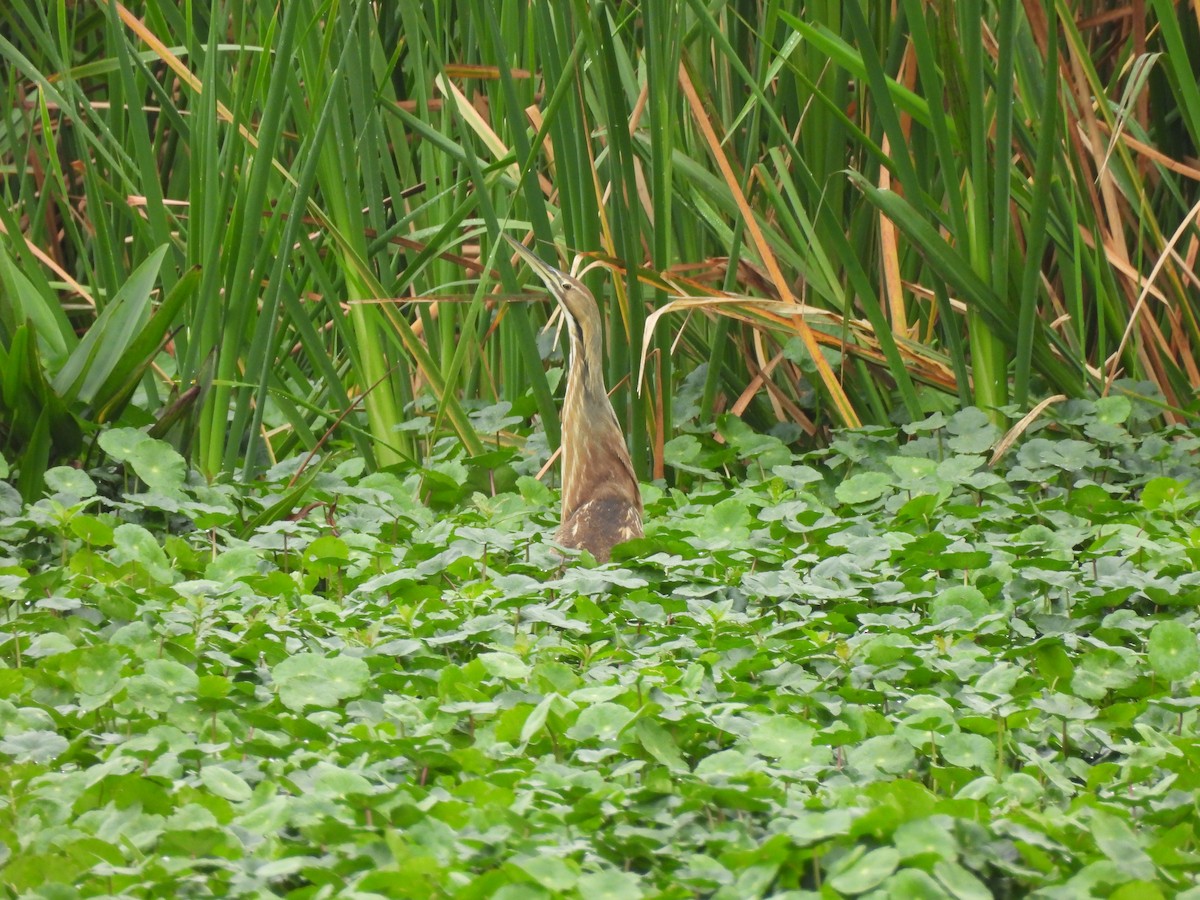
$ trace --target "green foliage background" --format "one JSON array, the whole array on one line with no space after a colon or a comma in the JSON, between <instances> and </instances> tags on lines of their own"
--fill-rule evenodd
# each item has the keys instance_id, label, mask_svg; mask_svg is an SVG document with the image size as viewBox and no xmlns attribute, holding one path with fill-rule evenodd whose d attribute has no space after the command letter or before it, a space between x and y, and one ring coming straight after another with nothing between
<instances>
[{"instance_id":1,"label":"green foliage background","mask_svg":"<svg viewBox=\"0 0 1200 900\"><path fill-rule=\"evenodd\" d=\"M495 238L501 229L600 263L586 278L607 311L608 377L641 475L663 474L665 444L681 430L706 430L724 410L789 439L976 403L999 422L1046 396L1108 393L1119 376L1150 384L1168 423L1191 416L1197 382L1195 273L1200 96L1196 5L1044 2L672 2L138 3L7 3L0 12L0 173L0 444L32 498L49 463L95 454L96 426L117 422L164 434L208 475L261 467L334 436L375 466L422 457L444 432L482 454L470 409L504 399L521 421L538 415L552 448L559 439L542 308L508 302L521 283ZM668 298L697 298L686 314ZM632 389L644 355L645 385Z\"/></svg>"},{"instance_id":2,"label":"green foliage background","mask_svg":"<svg viewBox=\"0 0 1200 900\"><path fill-rule=\"evenodd\" d=\"M619 548L617 566L564 565L548 542L551 492L526 472L513 491L471 492L457 441L439 441L431 465L456 492L431 509L420 471L369 473L359 458L298 481L300 458L280 463L248 490L208 482L167 445L130 428L107 431L100 441L123 470L49 469L46 495L28 504L0 480L0 804L0 894L35 897L135 896L505 898L966 898L1044 896L1200 897L1195 805L1200 783L1197 435L1146 430L1157 409L1119 397L1064 405L993 468L986 460L1000 432L977 408L892 429L845 431L825 450L795 458L779 440L726 429L724 445L705 438L677 460L698 473L689 493L646 487L647 537ZM713 472L737 463L746 477L723 479ZM299 514L280 514L280 497L293 495Z\"/></svg>"},{"instance_id":3,"label":"green foliage background","mask_svg":"<svg viewBox=\"0 0 1200 900\"><path fill-rule=\"evenodd\" d=\"M0 633L0 887L7 895L440 896L470 897L1197 896L1197 512L1195 415L1200 21L1196 2L552 2L60 2L0 4ZM505 231L582 264L606 314L608 380L646 488L647 534L608 568L566 565L547 543L553 497L540 472L560 439L555 400L563 359L497 235ZM828 446L796 457L798 439Z\"/></svg>"}]
</instances>

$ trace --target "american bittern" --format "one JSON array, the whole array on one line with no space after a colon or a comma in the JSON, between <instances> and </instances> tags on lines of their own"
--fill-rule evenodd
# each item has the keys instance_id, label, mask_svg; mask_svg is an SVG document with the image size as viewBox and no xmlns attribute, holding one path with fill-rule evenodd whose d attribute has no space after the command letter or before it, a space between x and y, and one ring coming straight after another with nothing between
<instances>
[{"instance_id":1,"label":"american bittern","mask_svg":"<svg viewBox=\"0 0 1200 900\"><path fill-rule=\"evenodd\" d=\"M641 496L625 440L604 385L601 317L594 297L581 282L542 261L527 248L505 235L508 241L544 283L558 303L566 319L570 344L569 370L561 417L562 433L562 491L561 524L555 539L563 546L588 550L599 562L608 562L614 545L643 535Z\"/></svg>"}]
</instances>

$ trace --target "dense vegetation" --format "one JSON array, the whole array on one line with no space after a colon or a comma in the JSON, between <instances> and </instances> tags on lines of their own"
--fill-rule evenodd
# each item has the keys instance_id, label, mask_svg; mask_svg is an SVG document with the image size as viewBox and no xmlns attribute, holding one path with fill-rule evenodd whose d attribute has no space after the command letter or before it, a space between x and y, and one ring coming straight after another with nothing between
<instances>
[{"instance_id":1,"label":"dense vegetation","mask_svg":"<svg viewBox=\"0 0 1200 900\"><path fill-rule=\"evenodd\" d=\"M1167 424L1190 416L1200 375L1195 362L1200 43L1194 5L1169 3L813 2L507 3L143 3L4 4L0 11L0 174L0 449L17 467L24 496L37 497L46 466L94 453L97 424L154 427L208 476L260 468L330 439L352 443L370 467L419 460L448 432L477 455L485 451L470 409L504 399L521 421L537 415L552 447L559 433L539 308L504 302L520 285L496 234L537 235L544 253L584 254L599 264L587 278L607 309L610 382L642 477L667 473L662 449L681 427L708 429L722 411L789 439L824 436L830 426L909 420L974 402L998 422L1047 395L1100 395L1120 376L1153 383ZM675 420L670 397L689 383L697 388L692 420ZM632 389L646 349L644 389Z\"/></svg>"},{"instance_id":2,"label":"dense vegetation","mask_svg":"<svg viewBox=\"0 0 1200 900\"><path fill-rule=\"evenodd\" d=\"M12 603L0 640L0 882L11 896L261 896L428 897L729 898L873 895L877 897L1100 896L1200 896L1195 800L1200 784L1200 720L1197 716L1198 437L1144 431L1156 410L1117 399L1066 406L1056 428L1027 437L990 468L987 454L1000 433L974 408L905 428L842 433L825 452L794 458L779 441L727 427L725 446L707 440L670 447L670 458L701 473L688 494L647 487L647 538L624 549L619 567L562 566L548 543L551 498L518 455L517 492L472 493L460 445L443 441L426 471L366 474L360 457L302 471L300 459L278 465L250 492L210 486L166 445L125 429L101 439L122 470L50 469L48 495L29 505L0 482L0 593ZM712 470L744 463L747 478L716 478Z\"/></svg>"},{"instance_id":3,"label":"dense vegetation","mask_svg":"<svg viewBox=\"0 0 1200 900\"><path fill-rule=\"evenodd\" d=\"M0 3L0 817L0 892L6 896L687 897L1200 897L1195 799L1200 788L1197 477L1200 35L1196 3L789 0L749 2L174 2ZM605 312L608 380L644 487L648 533L605 567L568 561L551 545L562 354L499 239L504 231L583 265Z\"/></svg>"}]
</instances>

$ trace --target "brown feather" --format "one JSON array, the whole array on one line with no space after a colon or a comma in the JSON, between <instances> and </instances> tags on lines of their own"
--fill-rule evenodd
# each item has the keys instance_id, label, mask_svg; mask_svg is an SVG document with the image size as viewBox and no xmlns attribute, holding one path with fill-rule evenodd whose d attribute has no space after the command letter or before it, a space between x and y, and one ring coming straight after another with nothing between
<instances>
[{"instance_id":1,"label":"brown feather","mask_svg":"<svg viewBox=\"0 0 1200 900\"><path fill-rule=\"evenodd\" d=\"M562 521L555 539L564 546L589 550L599 563L609 561L614 544L642 536L643 509L639 487L625 440L602 379L602 324L597 303L588 289L576 279L544 263L523 246L509 239L510 243L545 283L566 315L571 348L567 386L562 410Z\"/></svg>"},{"instance_id":2,"label":"brown feather","mask_svg":"<svg viewBox=\"0 0 1200 900\"><path fill-rule=\"evenodd\" d=\"M564 546L588 550L601 564L611 559L611 549L617 544L643 535L641 509L619 499L596 499L585 502L564 519L556 537L557 542Z\"/></svg>"}]
</instances>

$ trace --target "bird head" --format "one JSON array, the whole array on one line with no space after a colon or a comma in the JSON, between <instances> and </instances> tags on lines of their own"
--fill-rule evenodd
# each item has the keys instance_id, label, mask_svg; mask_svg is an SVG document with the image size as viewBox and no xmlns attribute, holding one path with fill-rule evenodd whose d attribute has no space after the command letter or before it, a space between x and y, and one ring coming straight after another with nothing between
<instances>
[{"instance_id":1,"label":"bird head","mask_svg":"<svg viewBox=\"0 0 1200 900\"><path fill-rule=\"evenodd\" d=\"M573 358L576 362L596 364L600 357L601 322L597 304L591 292L577 279L545 262L523 245L508 236L503 236L539 277L556 300L567 318Z\"/></svg>"}]
</instances>

